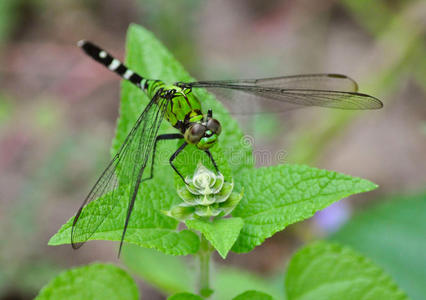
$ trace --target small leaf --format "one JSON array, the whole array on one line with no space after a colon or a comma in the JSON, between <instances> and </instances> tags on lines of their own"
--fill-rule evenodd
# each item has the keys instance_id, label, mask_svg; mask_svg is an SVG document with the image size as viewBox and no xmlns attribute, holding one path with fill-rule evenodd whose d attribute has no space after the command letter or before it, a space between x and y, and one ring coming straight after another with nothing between
<instances>
[{"instance_id":1,"label":"small leaf","mask_svg":"<svg viewBox=\"0 0 426 300\"><path fill-rule=\"evenodd\" d=\"M244 226L237 241L232 250L236 252L248 252L278 231L283 230L286 226L310 217L318 211L343 198L353 194L369 191L378 187L374 183L360 178L356 178L335 172L298 165L279 165L271 167L265 167L246 172L242 177L244 188L244 196L232 214L235 217L241 217L244 221Z\"/></svg>"},{"instance_id":2,"label":"small leaf","mask_svg":"<svg viewBox=\"0 0 426 300\"><path fill-rule=\"evenodd\" d=\"M48 283L40 292L35 300L46 300L67 299L74 300L83 299L102 300L106 299L110 300L121 299L135 300L139 299L138 289L132 278L123 270L114 265L106 264L100 264L96 263L87 266L79 267L65 271Z\"/></svg>"},{"instance_id":3,"label":"small leaf","mask_svg":"<svg viewBox=\"0 0 426 300\"><path fill-rule=\"evenodd\" d=\"M225 219L221 219L215 220L211 222L207 220L196 219L192 220L187 220L186 224L188 228L200 231L219 253L223 259L225 259L229 251L237 239L241 229L244 223L241 218L227 218Z\"/></svg>"},{"instance_id":4,"label":"small leaf","mask_svg":"<svg viewBox=\"0 0 426 300\"><path fill-rule=\"evenodd\" d=\"M335 234L330 239L349 246L372 259L394 278L400 287L413 299L423 299L426 294L426 286L424 282L426 275L426 238L420 238L426 236L426 193L416 195L406 196L395 196L355 216Z\"/></svg>"},{"instance_id":5,"label":"small leaf","mask_svg":"<svg viewBox=\"0 0 426 300\"><path fill-rule=\"evenodd\" d=\"M139 247L133 245L129 245L123 249L122 258L123 262L128 268L139 276L145 281L167 294L172 294L185 291L193 290L194 286L194 276L185 262L178 257L167 255L152 249L147 249Z\"/></svg>"},{"instance_id":6,"label":"small leaf","mask_svg":"<svg viewBox=\"0 0 426 300\"><path fill-rule=\"evenodd\" d=\"M171 296L166 300L202 300L204 299L199 296L191 293L185 292L181 292L183 293L179 293Z\"/></svg>"},{"instance_id":7,"label":"small leaf","mask_svg":"<svg viewBox=\"0 0 426 300\"><path fill-rule=\"evenodd\" d=\"M298 251L293 257L290 262L287 273L285 283L288 300L329 300L352 299L375 300L379 299L394 300L405 300L409 298L399 289L390 276L368 259L349 248L334 244L322 242L316 242Z\"/></svg>"},{"instance_id":8,"label":"small leaf","mask_svg":"<svg viewBox=\"0 0 426 300\"><path fill-rule=\"evenodd\" d=\"M262 292L257 291L253 290L251 290L243 293L232 299L235 300L273 300L273 297L269 295Z\"/></svg>"}]
</instances>

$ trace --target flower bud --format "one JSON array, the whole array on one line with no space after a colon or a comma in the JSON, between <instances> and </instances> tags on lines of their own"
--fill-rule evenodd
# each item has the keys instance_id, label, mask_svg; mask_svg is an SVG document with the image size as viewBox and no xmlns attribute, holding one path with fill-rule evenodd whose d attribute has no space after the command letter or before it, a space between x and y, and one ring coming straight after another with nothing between
<instances>
[{"instance_id":1,"label":"flower bud","mask_svg":"<svg viewBox=\"0 0 426 300\"><path fill-rule=\"evenodd\" d=\"M192 178L188 177L185 179L186 185L177 188L177 193L184 202L174 207L169 211L163 213L180 221L198 217L208 217L225 216L231 213L233 209L237 206L242 197L242 193L233 193L234 183L225 181L224 176L220 173L216 174L199 163Z\"/></svg>"}]
</instances>

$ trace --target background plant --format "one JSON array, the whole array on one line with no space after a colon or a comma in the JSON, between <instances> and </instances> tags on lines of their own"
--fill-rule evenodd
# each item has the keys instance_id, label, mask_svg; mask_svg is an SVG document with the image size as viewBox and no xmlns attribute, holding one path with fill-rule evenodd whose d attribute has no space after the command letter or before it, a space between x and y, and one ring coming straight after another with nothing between
<instances>
[{"instance_id":1,"label":"background plant","mask_svg":"<svg viewBox=\"0 0 426 300\"><path fill-rule=\"evenodd\" d=\"M235 180L236 186L244 191L238 198L231 218L190 216L187 220L167 216L161 214L179 201L173 184L169 187L163 183L173 174L167 165L156 164L161 169L154 179L142 186L143 193L139 193L125 241L147 248L152 248L169 255L183 255L194 254L199 257L198 289L200 296L209 298L216 289L210 285L210 255L215 248L224 259L231 249L239 253L248 252L278 231L293 223L312 216L315 212L346 196L375 189L376 185L366 180L328 171L297 165L280 165L271 167L255 168L244 160L239 164L228 165L227 151L214 147L213 152L224 175L225 183ZM286 294L290 299L339 298L350 295L355 298L364 297L390 299L406 299L405 295L385 273L362 256L335 244L318 243L308 247L297 254L290 265L286 280ZM172 56L150 33L133 24L128 31L126 62L129 66L149 78L162 78L167 81L191 80L184 70ZM121 112L113 148L113 153L128 131L149 99L140 96L140 92L127 83L123 83ZM83 268L67 272L63 274L41 291L39 298L59 297L56 291L83 296L79 291L85 284L84 293L91 289L96 290L98 283L94 280L73 282L73 278L88 270ZM237 147L243 136L236 124L213 98L204 91L197 91L199 97L208 108L214 108L214 112L219 114L224 125L224 137L221 142L221 147ZM126 211L126 203L120 203L121 207L110 214L91 239L120 240L122 224L121 220ZM48 243L54 245L70 243L71 218ZM194 172L209 172L199 162L187 160L178 167ZM273 298L263 292L253 290L244 292L235 299L250 299L254 297ZM103 203L101 197L90 206L94 214L109 213L97 208ZM194 296L187 294L176 294L170 298L189 299ZM177 230L179 220L184 221L188 229ZM334 263L333 271L328 275L326 266ZM176 184L179 190L185 187L177 177ZM241 152L249 152L248 146L240 144ZM231 292L220 299L230 299L235 292ZM173 148L166 144L162 147L169 147L169 152L173 153ZM194 158L193 153L183 153L189 157ZM304 265L314 263L314 269ZM317 267L316 260L325 266ZM347 279L344 284L340 283L342 277ZM188 152L197 151L189 146ZM161 269L164 263L160 263L156 268ZM96 272L87 278L97 277ZM377 286L373 293L370 286ZM163 130L171 130L165 125ZM315 282L308 278L318 278ZM167 153L166 148L160 153ZM318 271L324 275L318 276Z\"/></svg>"},{"instance_id":2,"label":"background plant","mask_svg":"<svg viewBox=\"0 0 426 300\"><path fill-rule=\"evenodd\" d=\"M0 53L0 238L0 298L33 299L43 285L61 270L96 260L114 260L116 253L115 243L93 242L73 253L67 244L61 247L47 247L47 240L76 211L82 198L109 158L108 151L117 116L118 85L116 78L89 62L74 45L81 38L96 40L121 58L126 28L131 20L142 24L154 32L197 79L217 79L333 71L345 73L357 78L363 91L377 96L385 101L385 109L378 114L348 114L340 112L307 110L290 117L296 124L272 135L277 124L282 127L282 120L257 118L255 137L276 151L286 150L286 162L306 163L370 179L381 186L376 191L341 201L305 222L300 222L275 235L250 253L242 255L229 254L226 263L230 280L245 286L241 291L263 284L265 278L281 287L284 264L299 245L330 234L354 212L369 211L369 207L390 199L389 194L412 194L425 186L424 99L425 80L423 27L424 11L423 1L329 1L310 3L309 8L303 2L261 1L204 2L195 0L186 0L172 5L169 1L86 1L4 0L0 5L1 38ZM424 228L411 220L424 220L424 214L411 205L404 206L407 197L392 197L396 207L393 213L373 215L363 226L368 233L375 233L376 221L385 225L378 235L384 240L383 247L378 247L379 237L365 239L362 246L350 244L384 268L413 299L422 299L425 292L420 275L426 268L419 236L424 235ZM151 286L140 282L144 298L163 299ZM398 219L402 206L413 219ZM224 262L216 256L217 270ZM426 196L417 192L419 202ZM261 283L255 286L254 279L259 279ZM374 253L363 251L369 247Z\"/></svg>"}]
</instances>

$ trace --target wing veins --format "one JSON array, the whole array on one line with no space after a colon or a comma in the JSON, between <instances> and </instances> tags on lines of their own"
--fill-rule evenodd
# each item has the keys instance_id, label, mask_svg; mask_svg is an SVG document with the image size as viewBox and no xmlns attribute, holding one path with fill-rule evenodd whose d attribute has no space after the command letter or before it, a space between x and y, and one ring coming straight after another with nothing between
<instances>
[{"instance_id":1,"label":"wing veins","mask_svg":"<svg viewBox=\"0 0 426 300\"><path fill-rule=\"evenodd\" d=\"M358 86L355 80L347 76L340 74L303 74L301 75L295 75L274 77L254 79L232 80L206 81L202 81L186 83L186 85L194 87L203 87L207 88L212 87L222 87L233 88L230 86L245 86L268 87L278 88L297 89L333 90L353 92L358 91Z\"/></svg>"},{"instance_id":2,"label":"wing veins","mask_svg":"<svg viewBox=\"0 0 426 300\"><path fill-rule=\"evenodd\" d=\"M79 209L74 219L71 234L71 242L74 249L79 248L92 236L108 217L115 208L117 204L123 197L121 188L130 185L133 192L136 184L135 177L145 169L150 152L152 143L160 127L166 106L167 100L155 95L148 104L137 120L121 146L119 150L98 179ZM94 212L87 213L86 207L93 201L102 197L108 197L105 201L110 207L106 214L101 214L102 219L97 221ZM134 202L135 197L131 196L129 200ZM149 117L154 114L154 118ZM131 210L128 214L130 218ZM116 195L117 191L120 194Z\"/></svg>"},{"instance_id":3,"label":"wing veins","mask_svg":"<svg viewBox=\"0 0 426 300\"><path fill-rule=\"evenodd\" d=\"M201 85L199 86L195 85L195 87L217 88L234 90L249 94L255 95L261 98L265 98L277 101L286 102L298 105L309 106L316 106L345 109L377 109L382 107L383 105L380 100L369 95L355 92L354 92L314 89L295 89L271 87L262 87L255 85L247 85L227 84L210 82L208 86Z\"/></svg>"}]
</instances>

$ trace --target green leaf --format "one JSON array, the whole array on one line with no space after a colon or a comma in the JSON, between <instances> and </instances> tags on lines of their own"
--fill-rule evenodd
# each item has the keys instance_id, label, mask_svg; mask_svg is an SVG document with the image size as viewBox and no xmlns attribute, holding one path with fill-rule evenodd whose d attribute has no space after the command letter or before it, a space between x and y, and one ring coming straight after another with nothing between
<instances>
[{"instance_id":1,"label":"green leaf","mask_svg":"<svg viewBox=\"0 0 426 300\"><path fill-rule=\"evenodd\" d=\"M246 173L242 176L244 185L244 196L232 214L235 217L240 217L245 221L239 237L232 250L236 252L248 252L278 231L283 230L286 226L310 217L318 211L343 198L353 194L369 191L378 187L374 183L360 178L356 178L332 171L322 170L301 165L280 165L276 166L260 168Z\"/></svg>"},{"instance_id":2,"label":"green leaf","mask_svg":"<svg viewBox=\"0 0 426 300\"><path fill-rule=\"evenodd\" d=\"M211 222L207 220L201 219L187 220L186 224L188 228L200 231L219 253L223 259L225 259L229 251L237 239L242 227L244 223L241 218L226 218L224 219L218 219Z\"/></svg>"},{"instance_id":3,"label":"green leaf","mask_svg":"<svg viewBox=\"0 0 426 300\"><path fill-rule=\"evenodd\" d=\"M330 239L349 246L369 257L391 275L402 289L413 299L423 300L426 293L426 287L424 283L426 276L426 256L424 255L426 247L426 233L426 194L407 196L396 196L354 217L336 233Z\"/></svg>"},{"instance_id":4,"label":"green leaf","mask_svg":"<svg viewBox=\"0 0 426 300\"><path fill-rule=\"evenodd\" d=\"M199 239L196 234L188 230L176 231L177 227L177 221L161 213L161 211L167 209L178 201L175 190L169 185L160 185L161 181L160 178L141 183L142 192L138 193L135 204L124 241L135 244L142 247L153 248L168 254L175 255L185 255L198 252ZM127 210L127 204L122 201L117 203L115 209L110 213L111 209L107 205L109 194L90 203L87 208L93 211L93 214L99 215L105 217L104 221L89 240L105 240L120 241L124 225L124 221ZM74 216L49 240L49 245L57 245L70 243L71 230ZM90 222L90 217L86 220L84 219L80 222ZM149 212L149 217L146 216L146 212Z\"/></svg>"},{"instance_id":5,"label":"green leaf","mask_svg":"<svg viewBox=\"0 0 426 300\"><path fill-rule=\"evenodd\" d=\"M273 297L269 295L262 292L257 291L253 290L251 290L243 293L232 299L235 300L273 300Z\"/></svg>"},{"instance_id":6,"label":"green leaf","mask_svg":"<svg viewBox=\"0 0 426 300\"><path fill-rule=\"evenodd\" d=\"M192 273L188 268L186 263L177 257L169 256L152 249L147 249L131 245L123 248L122 259L126 266L147 282L167 294L172 294L189 290L193 290L194 286L194 277Z\"/></svg>"},{"instance_id":7,"label":"green leaf","mask_svg":"<svg viewBox=\"0 0 426 300\"><path fill-rule=\"evenodd\" d=\"M169 297L168 300L202 300L204 299L199 296L191 293L186 292L182 292Z\"/></svg>"},{"instance_id":8,"label":"green leaf","mask_svg":"<svg viewBox=\"0 0 426 300\"><path fill-rule=\"evenodd\" d=\"M285 282L287 296L289 300L339 300L343 299L352 300L376 300L380 299L393 300L409 299L398 287L389 275L369 260L351 249L337 244L333 244L322 242L316 242L298 251L292 258L289 264Z\"/></svg>"},{"instance_id":9,"label":"green leaf","mask_svg":"<svg viewBox=\"0 0 426 300\"><path fill-rule=\"evenodd\" d=\"M121 299L135 300L139 299L138 289L132 278L123 270L111 264L100 264L96 263L87 266L79 267L65 271L55 278L44 287L36 298L36 300L59 299L79 300L82 299L102 300L106 299L110 300Z\"/></svg>"}]
</instances>

